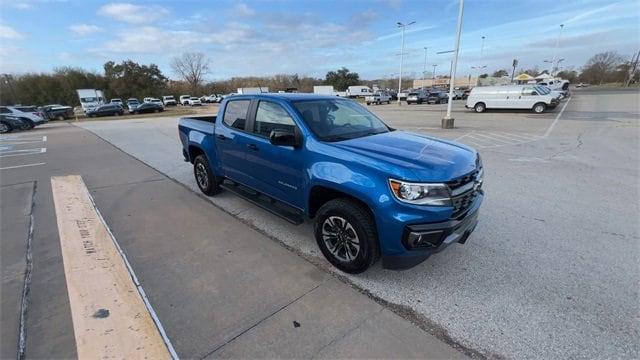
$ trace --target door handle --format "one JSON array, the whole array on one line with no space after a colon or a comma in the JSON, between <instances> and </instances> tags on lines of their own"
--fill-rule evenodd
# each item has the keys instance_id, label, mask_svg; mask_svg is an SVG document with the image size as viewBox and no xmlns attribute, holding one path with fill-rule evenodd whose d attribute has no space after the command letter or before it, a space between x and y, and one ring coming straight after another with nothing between
<instances>
[{"instance_id":1,"label":"door handle","mask_svg":"<svg viewBox=\"0 0 640 360\"><path fill-rule=\"evenodd\" d=\"M218 133L217 138L221 140L226 140L227 138L225 135L219 134Z\"/></svg>"},{"instance_id":2,"label":"door handle","mask_svg":"<svg viewBox=\"0 0 640 360\"><path fill-rule=\"evenodd\" d=\"M251 150L258 151L258 149L257 145L253 144L249 144L248 143L247 148Z\"/></svg>"}]
</instances>

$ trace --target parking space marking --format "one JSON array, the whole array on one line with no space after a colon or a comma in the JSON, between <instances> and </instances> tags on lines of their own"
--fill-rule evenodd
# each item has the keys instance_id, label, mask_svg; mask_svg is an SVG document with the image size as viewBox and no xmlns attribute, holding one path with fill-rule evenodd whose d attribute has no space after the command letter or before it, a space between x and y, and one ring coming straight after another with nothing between
<instances>
[{"instance_id":1,"label":"parking space marking","mask_svg":"<svg viewBox=\"0 0 640 360\"><path fill-rule=\"evenodd\" d=\"M558 114L553 122L546 131L544 135L543 134L543 138L547 138L551 133L568 105L572 98L569 98Z\"/></svg>"},{"instance_id":2,"label":"parking space marking","mask_svg":"<svg viewBox=\"0 0 640 360\"><path fill-rule=\"evenodd\" d=\"M9 143L13 145L30 143L39 142L47 142L47 136L44 136L36 138L26 137L17 136L13 136L11 137L4 137L0 138L0 143L7 142L11 142ZM19 143L15 143L11 141L19 141Z\"/></svg>"},{"instance_id":3,"label":"parking space marking","mask_svg":"<svg viewBox=\"0 0 640 360\"><path fill-rule=\"evenodd\" d=\"M5 157L19 156L24 155L28 155L41 154L46 152L46 148L36 148L34 149L30 149L10 150L4 151L0 150L0 158Z\"/></svg>"},{"instance_id":4,"label":"parking space marking","mask_svg":"<svg viewBox=\"0 0 640 360\"><path fill-rule=\"evenodd\" d=\"M47 163L42 162L41 163L37 163L27 164L12 166L5 167L1 167L0 170L6 170L20 168L36 166L43 165Z\"/></svg>"},{"instance_id":5,"label":"parking space marking","mask_svg":"<svg viewBox=\"0 0 640 360\"><path fill-rule=\"evenodd\" d=\"M57 221L77 350L78 358L133 358L168 359L177 357L140 284L131 269L124 254L95 206L81 177L76 175L51 178L56 217Z\"/></svg>"}]
</instances>

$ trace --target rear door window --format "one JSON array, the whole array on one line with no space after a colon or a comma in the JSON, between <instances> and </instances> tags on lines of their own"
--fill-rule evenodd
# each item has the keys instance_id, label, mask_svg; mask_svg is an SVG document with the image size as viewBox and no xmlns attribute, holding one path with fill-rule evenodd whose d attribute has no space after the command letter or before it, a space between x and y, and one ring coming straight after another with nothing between
<instances>
[{"instance_id":1,"label":"rear door window","mask_svg":"<svg viewBox=\"0 0 640 360\"><path fill-rule=\"evenodd\" d=\"M241 130L245 130L248 111L249 110L250 100L237 100L231 101L226 105L223 121L227 126Z\"/></svg>"}]
</instances>

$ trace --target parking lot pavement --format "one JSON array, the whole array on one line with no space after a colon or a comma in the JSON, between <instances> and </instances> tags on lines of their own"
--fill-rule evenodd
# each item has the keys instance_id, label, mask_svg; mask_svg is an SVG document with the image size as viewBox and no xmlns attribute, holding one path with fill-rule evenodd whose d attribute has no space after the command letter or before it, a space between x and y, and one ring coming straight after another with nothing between
<instances>
[{"instance_id":1,"label":"parking lot pavement","mask_svg":"<svg viewBox=\"0 0 640 360\"><path fill-rule=\"evenodd\" d=\"M635 91L576 92L573 98L553 111L540 115L527 112L490 112L479 114L467 112L459 101L454 104L455 130L443 130L438 127L446 105L372 106L391 126L467 142L480 148L486 168L485 189L487 194L479 225L469 241L434 256L419 266L404 272L387 271L377 267L360 276L345 276L349 281L379 298L410 310L414 319L441 336L490 356L525 358L556 358L593 357L638 358L639 352L637 311L640 270L638 263L640 235L636 216L639 212L638 176L639 172L639 93ZM80 125L197 192L190 165L182 161L175 119L159 119L140 122L94 122ZM229 193L223 193L209 200L248 224L275 238L315 262L333 271L321 257L313 239L310 224L293 226L249 204ZM485 133L495 134L492 143L479 143ZM497 134L510 137L500 145Z\"/></svg>"},{"instance_id":2,"label":"parking lot pavement","mask_svg":"<svg viewBox=\"0 0 640 360\"><path fill-rule=\"evenodd\" d=\"M178 356L184 358L221 357L245 358L268 357L302 358L343 356L364 357L390 353L401 358L465 358L464 354L416 326L240 221L203 198L83 129L64 123L53 123L26 134L47 137L47 151L40 155L41 166L4 168L0 177L2 188L2 225L0 242L2 251L2 359L15 357L20 313L26 317L26 358L74 358L98 349L84 342L92 339L76 332L82 327L76 314L83 314L84 325L105 316L118 319L123 306L95 296L82 296L83 292L110 287L133 279L119 274L112 284L99 285L96 276L85 280L73 272L80 256L93 254L91 247L101 243L80 233L87 253L64 250L64 267L61 243L70 246L74 232L59 224L78 224L68 213L76 202L63 203L76 196L61 187L52 188L52 176L81 175L97 207L123 251ZM20 292L23 282L30 213L34 224L32 243L33 270L26 307L20 305ZM96 319L80 304L89 297L102 311ZM159 131L149 142L159 147L171 137ZM95 262L100 267L105 258L82 259ZM108 329L100 337L113 337L113 331ZM73 284L72 292L66 289L69 283ZM68 294L75 294L71 302Z\"/></svg>"}]
</instances>

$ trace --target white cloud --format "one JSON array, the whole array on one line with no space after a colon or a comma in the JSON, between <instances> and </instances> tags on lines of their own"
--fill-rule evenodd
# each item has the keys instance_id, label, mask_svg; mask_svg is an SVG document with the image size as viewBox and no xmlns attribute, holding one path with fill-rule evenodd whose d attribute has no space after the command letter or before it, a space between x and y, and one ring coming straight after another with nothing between
<instances>
[{"instance_id":1,"label":"white cloud","mask_svg":"<svg viewBox=\"0 0 640 360\"><path fill-rule=\"evenodd\" d=\"M0 38L7 39L19 39L23 37L23 35L18 32L11 27L6 25L0 25Z\"/></svg>"},{"instance_id":2,"label":"white cloud","mask_svg":"<svg viewBox=\"0 0 640 360\"><path fill-rule=\"evenodd\" d=\"M255 10L251 9L250 7L243 3L240 3L234 7L232 11L234 15L245 16L253 16L256 14Z\"/></svg>"},{"instance_id":3,"label":"white cloud","mask_svg":"<svg viewBox=\"0 0 640 360\"><path fill-rule=\"evenodd\" d=\"M71 31L77 35L82 36L88 35L94 33L99 32L103 30L102 28L96 25L86 24L75 24L70 26L69 25L70 32Z\"/></svg>"},{"instance_id":4,"label":"white cloud","mask_svg":"<svg viewBox=\"0 0 640 360\"><path fill-rule=\"evenodd\" d=\"M127 3L110 3L101 7L98 11L100 15L111 18L114 20L134 24L143 24L153 22L166 16L170 13L166 8L159 6L144 6Z\"/></svg>"},{"instance_id":5,"label":"white cloud","mask_svg":"<svg viewBox=\"0 0 640 360\"><path fill-rule=\"evenodd\" d=\"M32 4L26 3L17 2L12 4L13 7L20 10L29 10L33 8Z\"/></svg>"}]
</instances>

